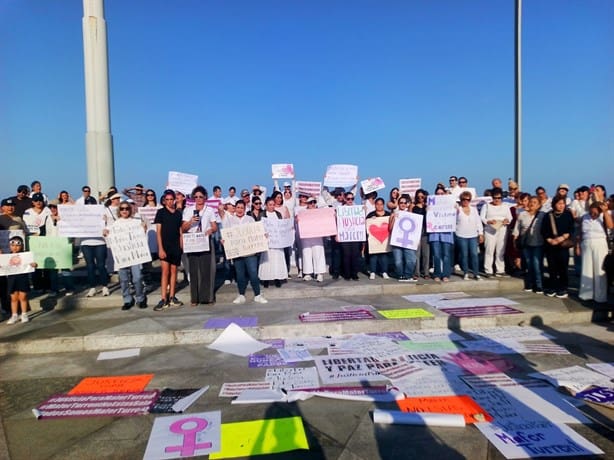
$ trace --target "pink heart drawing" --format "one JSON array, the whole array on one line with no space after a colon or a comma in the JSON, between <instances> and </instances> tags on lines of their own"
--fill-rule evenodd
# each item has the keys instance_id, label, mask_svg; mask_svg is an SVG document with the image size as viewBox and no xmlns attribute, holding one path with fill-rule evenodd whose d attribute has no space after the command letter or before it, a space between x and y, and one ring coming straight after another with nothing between
<instances>
[{"instance_id":1,"label":"pink heart drawing","mask_svg":"<svg viewBox=\"0 0 614 460\"><path fill-rule=\"evenodd\" d=\"M383 223L379 225L373 224L369 226L369 233L382 244L389 236L388 223Z\"/></svg>"}]
</instances>

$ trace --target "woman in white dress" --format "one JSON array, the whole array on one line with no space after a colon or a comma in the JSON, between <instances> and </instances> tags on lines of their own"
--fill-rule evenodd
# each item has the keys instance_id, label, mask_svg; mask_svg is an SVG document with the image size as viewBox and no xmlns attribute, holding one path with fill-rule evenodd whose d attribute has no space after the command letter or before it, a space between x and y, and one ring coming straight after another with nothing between
<instances>
[{"instance_id":1,"label":"woman in white dress","mask_svg":"<svg viewBox=\"0 0 614 460\"><path fill-rule=\"evenodd\" d=\"M286 280L288 276L288 272L283 248L269 248L268 251L261 253L259 269L258 270L258 277L262 280L264 288L268 288L272 280L277 288L281 287L281 280ZM283 219L282 214L275 209L275 201L272 197L268 197L265 202L265 210L263 213L263 218L270 219Z\"/></svg>"}]
</instances>

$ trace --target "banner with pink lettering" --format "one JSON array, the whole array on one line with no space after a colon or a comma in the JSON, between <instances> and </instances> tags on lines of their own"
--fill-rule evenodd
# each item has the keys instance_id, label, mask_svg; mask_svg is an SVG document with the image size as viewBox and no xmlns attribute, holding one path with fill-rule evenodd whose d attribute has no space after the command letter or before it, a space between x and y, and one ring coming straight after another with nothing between
<instances>
[{"instance_id":1,"label":"banner with pink lettering","mask_svg":"<svg viewBox=\"0 0 614 460\"><path fill-rule=\"evenodd\" d=\"M339 242L364 242L366 239L365 212L362 206L339 206L337 209L337 228L338 226L337 238Z\"/></svg>"}]
</instances>

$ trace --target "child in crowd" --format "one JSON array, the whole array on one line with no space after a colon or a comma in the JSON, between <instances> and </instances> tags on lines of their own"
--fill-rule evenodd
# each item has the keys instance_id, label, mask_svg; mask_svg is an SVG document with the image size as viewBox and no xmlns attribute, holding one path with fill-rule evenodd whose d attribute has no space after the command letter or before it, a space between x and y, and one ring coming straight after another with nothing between
<instances>
[{"instance_id":1,"label":"child in crowd","mask_svg":"<svg viewBox=\"0 0 614 460\"><path fill-rule=\"evenodd\" d=\"M20 319L23 324L30 321L27 313L28 305L28 298L27 294L30 290L29 273L18 273L20 274L10 275L7 278L8 292L10 296L12 317L7 322L7 324L16 324ZM16 254L24 251L24 240L19 236L13 236L9 241L10 254ZM36 268L37 264L33 262L31 266ZM21 306L21 317L18 313Z\"/></svg>"}]
</instances>

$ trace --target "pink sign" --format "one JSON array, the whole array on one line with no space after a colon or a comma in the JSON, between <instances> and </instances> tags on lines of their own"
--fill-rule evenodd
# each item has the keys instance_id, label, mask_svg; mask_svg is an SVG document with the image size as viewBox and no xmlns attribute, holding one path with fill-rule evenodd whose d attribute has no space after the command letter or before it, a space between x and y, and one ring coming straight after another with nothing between
<instances>
[{"instance_id":1,"label":"pink sign","mask_svg":"<svg viewBox=\"0 0 614 460\"><path fill-rule=\"evenodd\" d=\"M334 208L326 207L328 208L309 209L304 211L297 215L299 234L301 238L319 237L333 235L337 233L336 221Z\"/></svg>"},{"instance_id":2,"label":"pink sign","mask_svg":"<svg viewBox=\"0 0 614 460\"><path fill-rule=\"evenodd\" d=\"M400 194L409 194L413 197L415 193L421 186L421 178L414 178L410 179L400 179L399 183Z\"/></svg>"},{"instance_id":3,"label":"pink sign","mask_svg":"<svg viewBox=\"0 0 614 460\"><path fill-rule=\"evenodd\" d=\"M297 193L302 194L309 196L318 196L321 192L321 182L297 181L296 180L295 186Z\"/></svg>"}]
</instances>

